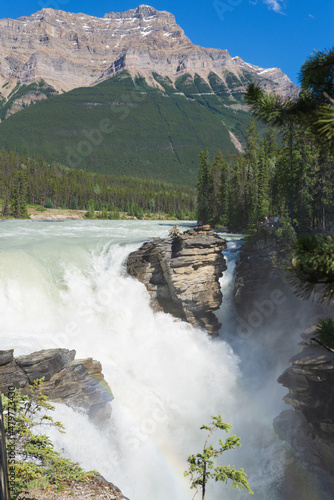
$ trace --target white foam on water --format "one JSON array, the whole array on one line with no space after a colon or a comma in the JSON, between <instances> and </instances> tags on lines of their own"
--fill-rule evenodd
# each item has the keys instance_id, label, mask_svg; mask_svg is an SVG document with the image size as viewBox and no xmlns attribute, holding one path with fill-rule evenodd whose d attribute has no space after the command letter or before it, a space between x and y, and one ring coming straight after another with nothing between
<instances>
[{"instance_id":1,"label":"white foam on water","mask_svg":"<svg viewBox=\"0 0 334 500\"><path fill-rule=\"evenodd\" d=\"M272 413L265 406L263 398L251 393L241 374L239 358L222 338L212 339L204 332L161 312L154 314L149 303L149 296L145 286L125 273L124 262L130 251L140 246L141 242L153 236L166 236L173 224L123 221L104 222L32 223L28 221L17 223L2 223L0 239L0 323L1 349L15 348L15 355L26 354L40 349L60 347L77 350L77 358L93 357L102 363L103 373L113 392L112 416L103 429L97 429L86 417L63 405L56 405L56 418L63 422L67 431L66 435L51 433L57 448L87 469L96 469L107 479L115 484L132 500L190 500L195 493L189 489L189 480L183 477L188 456L202 449L207 434L200 430L201 424L209 424L211 415L222 414L224 421L233 424L233 432L241 437L242 447L225 455L223 463L231 463L246 469L257 499L276 499L275 484L279 482L284 468L284 452L274 436L271 425ZM232 251L228 270L221 282L225 299L225 308L218 312L225 328L234 321L231 315L234 255ZM220 500L223 491L226 500L244 498L249 494L236 492L229 486L214 484L208 488L209 499ZM230 249L237 246L238 238L231 238Z\"/></svg>"}]
</instances>

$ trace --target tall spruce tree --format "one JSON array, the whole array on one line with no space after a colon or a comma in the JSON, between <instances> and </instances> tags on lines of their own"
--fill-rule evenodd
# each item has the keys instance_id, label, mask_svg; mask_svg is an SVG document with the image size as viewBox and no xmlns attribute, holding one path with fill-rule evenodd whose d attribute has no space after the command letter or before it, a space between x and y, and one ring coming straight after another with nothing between
<instances>
[{"instance_id":1,"label":"tall spruce tree","mask_svg":"<svg viewBox=\"0 0 334 500\"><path fill-rule=\"evenodd\" d=\"M211 217L209 208L210 192L210 178L209 174L210 170L210 166L209 155L207 150L200 152L200 165L198 174L197 191L197 212L196 210L197 221L201 224L206 224L210 221Z\"/></svg>"},{"instance_id":2,"label":"tall spruce tree","mask_svg":"<svg viewBox=\"0 0 334 500\"><path fill-rule=\"evenodd\" d=\"M27 187L28 189L26 166L22 164L21 168L14 173L13 180L12 190L10 199L11 203L11 215L15 218L28 218L26 196L27 198Z\"/></svg>"},{"instance_id":3,"label":"tall spruce tree","mask_svg":"<svg viewBox=\"0 0 334 500\"><path fill-rule=\"evenodd\" d=\"M244 156L238 153L233 159L231 166L231 174L228 207L228 213L229 227L234 230L241 230L246 228L248 224L248 218L249 214L247 204L247 171L246 160Z\"/></svg>"},{"instance_id":4,"label":"tall spruce tree","mask_svg":"<svg viewBox=\"0 0 334 500\"><path fill-rule=\"evenodd\" d=\"M258 192L257 215L257 220L259 221L264 219L264 217L268 215L270 203L269 196L269 168L265 150L265 145L266 144L262 143L259 150L258 169Z\"/></svg>"},{"instance_id":5,"label":"tall spruce tree","mask_svg":"<svg viewBox=\"0 0 334 500\"><path fill-rule=\"evenodd\" d=\"M254 223L257 221L258 197L258 185L259 177L258 154L259 137L255 123L256 122L252 119L246 131L247 132L246 141L245 156L247 168L247 178L246 203L249 220Z\"/></svg>"},{"instance_id":6,"label":"tall spruce tree","mask_svg":"<svg viewBox=\"0 0 334 500\"><path fill-rule=\"evenodd\" d=\"M219 149L210 167L209 178L209 211L211 219L210 222L214 224L220 223L220 218L222 209L221 188L221 175L222 165L224 162L222 154Z\"/></svg>"},{"instance_id":7,"label":"tall spruce tree","mask_svg":"<svg viewBox=\"0 0 334 500\"><path fill-rule=\"evenodd\" d=\"M219 221L221 225L225 226L229 226L229 199L230 183L228 165L222 158L221 165L221 209Z\"/></svg>"}]
</instances>

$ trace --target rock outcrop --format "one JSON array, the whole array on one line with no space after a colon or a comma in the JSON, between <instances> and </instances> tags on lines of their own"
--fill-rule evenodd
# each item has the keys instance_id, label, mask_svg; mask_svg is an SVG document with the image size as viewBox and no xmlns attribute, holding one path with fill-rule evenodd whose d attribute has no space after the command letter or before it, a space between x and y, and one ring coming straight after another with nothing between
<instances>
[{"instance_id":1,"label":"rock outcrop","mask_svg":"<svg viewBox=\"0 0 334 500\"><path fill-rule=\"evenodd\" d=\"M334 354L312 340L314 336L314 327L302 333L301 352L291 359L291 366L279 377L278 381L290 390L284 398L286 403L293 406L294 410L288 410L281 413L274 421L274 427L278 435L288 442L294 453L316 479L319 488L326 494L325 498L332 498L329 493L334 491L334 479L333 475L334 463Z\"/></svg>"},{"instance_id":2,"label":"rock outcrop","mask_svg":"<svg viewBox=\"0 0 334 500\"><path fill-rule=\"evenodd\" d=\"M291 336L291 322L288 318L293 318L293 330L301 331L313 324L315 320L325 313L325 307L311 302L307 303L298 297L292 287L289 272L283 269L279 263L283 251L282 246L278 244L274 233L269 233L256 241L247 243L241 247L239 257L236 266L236 275L234 291L235 304L239 315L241 329L251 330L253 335L261 337L261 332L266 330L269 325L271 330L276 328L282 331L282 324L286 330L286 334L283 340L288 343ZM278 342L282 342L282 338L278 338Z\"/></svg>"},{"instance_id":3,"label":"rock outcrop","mask_svg":"<svg viewBox=\"0 0 334 500\"><path fill-rule=\"evenodd\" d=\"M232 58L226 50L204 48L193 44L185 34L171 13L157 10L144 4L122 13L108 13L102 18L46 8L30 16L0 20L0 83L2 95L7 98L17 84L26 84L42 79L59 92L67 91L79 87L88 86L100 81L107 79L125 69L134 75L140 74L153 81L152 73L155 72L162 76L167 76L173 81L179 76L188 73L193 76L197 73L206 81L212 71L228 93L231 76L243 88L251 76L260 81L267 90L273 90L283 95L294 93L298 89L280 69L276 68L265 69L245 62L239 57Z\"/></svg>"},{"instance_id":4,"label":"rock outcrop","mask_svg":"<svg viewBox=\"0 0 334 500\"><path fill-rule=\"evenodd\" d=\"M284 401L294 408L282 412L274 421L274 428L278 436L287 442L290 451L296 462L304 467L309 481L321 495L314 497L320 500L330 500L334 485L332 473L334 466L334 355L316 342L312 340L314 327L305 331L301 345L302 351L291 359L291 365L277 380L290 390ZM288 365L291 354L296 348L295 336L315 323L319 317L334 316L334 307L305 301L297 297L292 289L288 275L276 264L282 249L276 240L275 235L269 233L261 239L252 243L246 243L241 249L236 268L235 295L235 302L239 317L239 333L243 336L252 337L256 345L261 344L274 349L275 355L284 366Z\"/></svg>"},{"instance_id":5,"label":"rock outcrop","mask_svg":"<svg viewBox=\"0 0 334 500\"><path fill-rule=\"evenodd\" d=\"M14 350L0 351L0 391L7 395L10 385L20 389L23 394L29 393L29 385L37 379L44 377L43 393L49 397L51 401L63 403L76 409L84 409L95 424L102 424L110 415L110 402L112 398L112 393L103 376L101 364L91 358L83 360L74 360L76 351L65 349L49 349L40 351L24 356L14 358Z\"/></svg>"},{"instance_id":6,"label":"rock outcrop","mask_svg":"<svg viewBox=\"0 0 334 500\"><path fill-rule=\"evenodd\" d=\"M144 283L151 295L152 306L157 310L162 310L186 321L197 327L205 328L212 335L217 335L221 325L212 311L218 309L222 301L219 279L226 268L225 260L221 250L226 249L226 242L211 230L209 226L195 228L182 233L176 234L166 239L156 239L146 243L138 250L130 254L127 261L127 269L130 274Z\"/></svg>"}]
</instances>

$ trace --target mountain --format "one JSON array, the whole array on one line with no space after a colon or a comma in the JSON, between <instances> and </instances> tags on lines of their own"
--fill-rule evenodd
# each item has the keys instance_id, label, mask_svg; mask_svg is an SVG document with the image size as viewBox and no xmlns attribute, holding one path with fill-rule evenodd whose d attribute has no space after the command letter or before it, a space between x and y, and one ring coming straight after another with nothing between
<instances>
[{"instance_id":1,"label":"mountain","mask_svg":"<svg viewBox=\"0 0 334 500\"><path fill-rule=\"evenodd\" d=\"M197 168L199 150L207 146L211 154L219 148L231 152L242 149L245 131L250 118L242 99L242 93L249 81L257 81L269 91L277 92L285 96L299 90L279 68L266 69L246 63L239 57L231 57L227 50L203 48L192 43L170 13L142 5L122 13L110 13L101 18L46 8L28 17L0 20L0 119L0 147L14 148L21 152L42 153L49 161L58 160L80 168L107 173L144 175L171 180L193 181ZM92 130L96 130L103 119L115 120L117 112L126 105L131 117L113 129L112 141L104 140L96 147L86 146L86 155L77 149ZM146 97L142 102L133 102L133 95Z\"/></svg>"},{"instance_id":2,"label":"mountain","mask_svg":"<svg viewBox=\"0 0 334 500\"><path fill-rule=\"evenodd\" d=\"M137 8L121 13L110 13L101 18L80 14L75 14L49 8L40 11L28 17L21 17L15 20L0 19L0 86L8 85L7 91L16 83L30 83L42 78L59 93L79 87L93 85L108 78L126 69L132 74L140 74L150 79L153 71L168 77L173 81L179 76L188 73L193 76L197 74L206 80L210 72L216 73L225 80L224 76L229 73L239 79L245 71L262 81L267 88L285 94L293 92L296 88L283 72L278 68L265 69L249 64L238 57L231 58L227 50L209 49L194 45L177 24L173 15L165 11L158 11L152 7L142 5Z\"/></svg>"}]
</instances>

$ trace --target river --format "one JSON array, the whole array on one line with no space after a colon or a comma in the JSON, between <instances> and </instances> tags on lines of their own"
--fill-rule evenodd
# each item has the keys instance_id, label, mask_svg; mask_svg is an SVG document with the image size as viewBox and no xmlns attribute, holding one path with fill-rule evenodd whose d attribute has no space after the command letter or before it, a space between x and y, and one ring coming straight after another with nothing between
<instances>
[{"instance_id":1,"label":"river","mask_svg":"<svg viewBox=\"0 0 334 500\"><path fill-rule=\"evenodd\" d=\"M211 415L222 414L224 421L233 425L232 432L241 438L241 448L225 453L223 463L245 468L256 500L288 500L280 493L287 463L286 449L273 433L272 420L285 406L281 398L287 391L276 382L277 375L286 367L276 363L269 370L265 358L269 352L273 358L273 350L253 349L248 340L235 337L235 314L232 298L236 249L240 244L240 235L227 235L228 247L226 254L228 268L221 281L224 297L223 304L218 314L223 324L220 337L213 340L204 332L161 312L154 314L149 305L149 296L144 286L125 273L124 260L128 254L150 238L166 236L174 223L161 221L75 221L57 222L27 221L5 221L0 224L0 333L2 350L14 348L16 356L43 349L60 347L77 350L77 358L92 357L101 362L104 375L113 392L112 416L103 429L97 429L86 417L63 405L56 404L56 417L65 425L66 435L51 434L57 448L89 470L95 469L116 485L132 500L191 500L195 492L189 489L189 479L183 477L189 455L201 451L207 434L200 428L202 424L209 424ZM249 497L248 493L235 491L228 485L216 483L208 486L208 500L235 500ZM215 445L219 437L226 438L217 434L212 441ZM180 223L181 230L191 223ZM247 349L241 347L246 341Z\"/></svg>"}]
</instances>

